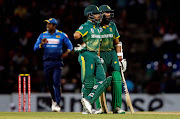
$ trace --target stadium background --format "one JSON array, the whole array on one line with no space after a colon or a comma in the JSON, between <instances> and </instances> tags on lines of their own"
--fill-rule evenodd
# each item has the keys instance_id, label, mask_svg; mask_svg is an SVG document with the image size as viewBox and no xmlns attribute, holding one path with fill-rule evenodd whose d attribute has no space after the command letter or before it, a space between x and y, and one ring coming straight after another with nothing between
<instances>
[{"instance_id":1,"label":"stadium background","mask_svg":"<svg viewBox=\"0 0 180 119\"><path fill-rule=\"evenodd\" d=\"M80 25L86 21L85 17L83 15L84 8L88 5L93 4L99 6L103 4L108 4L111 8L115 10L115 16L113 20L116 24L121 36L119 41L122 41L123 45L124 58L126 58L128 63L128 68L125 74L130 94L131 93L144 93L151 94L174 93L180 93L180 42L178 9L178 4L173 0L110 0L112 1L104 0L46 0L0 0L0 80L0 94L10 94L17 91L17 82L18 74L23 73L30 73L32 80L32 92L37 92L42 93L47 92L43 72L42 61L42 57L33 51L33 47L36 40L40 33L46 31L44 20L54 16L59 22L58 29L68 34L71 41L75 46L73 34ZM77 58L78 55L73 52L64 61L64 67L62 73L62 89L63 93L69 92L72 93L80 93L81 82L80 81L80 67Z\"/></svg>"}]
</instances>

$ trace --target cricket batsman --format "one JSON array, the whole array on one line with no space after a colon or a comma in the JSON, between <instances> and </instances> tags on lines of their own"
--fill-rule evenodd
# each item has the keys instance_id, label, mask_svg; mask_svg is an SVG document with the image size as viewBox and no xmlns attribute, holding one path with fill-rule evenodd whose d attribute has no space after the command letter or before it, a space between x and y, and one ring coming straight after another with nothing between
<instances>
[{"instance_id":1,"label":"cricket batsman","mask_svg":"<svg viewBox=\"0 0 180 119\"><path fill-rule=\"evenodd\" d=\"M44 50L43 57L43 63L44 69L45 79L51 95L52 101L52 105L51 107L53 112L60 112L61 108L60 107L61 94L60 89L61 71L63 66L63 58L67 57L70 52L71 52L73 48L72 44L69 39L67 35L63 32L56 29L56 28L58 24L57 20L53 18L51 18L47 20L44 21L47 22L46 29L48 30L40 34L34 46L34 51L36 51L40 49L42 49ZM63 48L63 43L67 46L67 50L63 53L62 46Z\"/></svg>"},{"instance_id":2,"label":"cricket batsman","mask_svg":"<svg viewBox=\"0 0 180 119\"><path fill-rule=\"evenodd\" d=\"M111 86L112 86L111 90L112 94L112 103L113 113L124 114L125 114L125 111L121 109L122 97L122 80L120 72L120 66L124 67L123 68L123 71L125 71L127 66L127 63L125 59L123 59L122 44L119 40L120 35L119 35L118 31L114 22L112 22L112 19L114 15L114 10L113 10L107 5L101 5L99 8L99 10L103 12L103 18L101 23L102 29L101 35L102 41L100 51L100 57L103 58L104 61L103 66L106 73L110 67L110 72L108 72L111 76L112 74L112 81ZM98 99L96 102L96 106L99 110L95 113L102 113L102 109L100 108L100 104Z\"/></svg>"},{"instance_id":3,"label":"cricket batsman","mask_svg":"<svg viewBox=\"0 0 180 119\"><path fill-rule=\"evenodd\" d=\"M101 59L98 55L98 53L100 46L101 39L100 34L100 27L99 25L101 17L101 12L100 12L98 7L94 5L90 5L85 8L84 12L84 16L88 17L87 18L87 22L86 22L80 26L74 34L74 38L77 40L83 40L83 44L79 45L79 47L75 47L74 50L79 53L79 58L78 60L81 66L81 72L82 90L82 94L83 98L81 100L83 106L86 112L92 114L92 105L106 89L110 85L112 77L108 77L107 79L103 68Z\"/></svg>"}]
</instances>

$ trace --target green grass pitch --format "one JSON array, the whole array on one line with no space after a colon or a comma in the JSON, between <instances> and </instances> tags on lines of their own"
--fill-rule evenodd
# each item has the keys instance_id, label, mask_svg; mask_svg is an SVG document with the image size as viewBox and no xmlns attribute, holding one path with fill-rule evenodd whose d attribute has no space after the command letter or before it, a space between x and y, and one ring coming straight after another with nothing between
<instances>
[{"instance_id":1,"label":"green grass pitch","mask_svg":"<svg viewBox=\"0 0 180 119\"><path fill-rule=\"evenodd\" d=\"M0 112L0 119L180 119L180 112L136 112L133 114L129 113L131 112L126 112L126 114L112 114L112 112L111 112L108 114L97 114L99 115L91 114L85 115L81 114L81 112L46 112Z\"/></svg>"}]
</instances>

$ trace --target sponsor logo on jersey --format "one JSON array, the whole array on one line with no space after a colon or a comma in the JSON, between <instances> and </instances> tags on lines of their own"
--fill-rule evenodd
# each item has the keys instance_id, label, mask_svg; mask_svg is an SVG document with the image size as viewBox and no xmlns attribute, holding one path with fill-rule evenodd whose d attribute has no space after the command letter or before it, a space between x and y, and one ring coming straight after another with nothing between
<instances>
[{"instance_id":1,"label":"sponsor logo on jersey","mask_svg":"<svg viewBox=\"0 0 180 119\"><path fill-rule=\"evenodd\" d=\"M91 27L91 32L94 33L94 29L92 28Z\"/></svg>"},{"instance_id":2,"label":"sponsor logo on jersey","mask_svg":"<svg viewBox=\"0 0 180 119\"><path fill-rule=\"evenodd\" d=\"M81 26L80 25L79 30L82 30L83 28L83 26Z\"/></svg>"},{"instance_id":3,"label":"sponsor logo on jersey","mask_svg":"<svg viewBox=\"0 0 180 119\"><path fill-rule=\"evenodd\" d=\"M59 44L59 39L51 39L49 38L47 39L48 43L46 44Z\"/></svg>"},{"instance_id":4,"label":"sponsor logo on jersey","mask_svg":"<svg viewBox=\"0 0 180 119\"><path fill-rule=\"evenodd\" d=\"M100 38L112 38L113 36L113 34L105 34L100 36L102 37Z\"/></svg>"},{"instance_id":5,"label":"sponsor logo on jersey","mask_svg":"<svg viewBox=\"0 0 180 119\"><path fill-rule=\"evenodd\" d=\"M95 34L91 35L91 38L113 38L113 34L109 34L99 35L93 35Z\"/></svg>"},{"instance_id":6,"label":"sponsor logo on jersey","mask_svg":"<svg viewBox=\"0 0 180 119\"><path fill-rule=\"evenodd\" d=\"M60 38L60 35L56 35L56 38Z\"/></svg>"},{"instance_id":7,"label":"sponsor logo on jersey","mask_svg":"<svg viewBox=\"0 0 180 119\"><path fill-rule=\"evenodd\" d=\"M101 27L99 29L101 33L103 30L103 28Z\"/></svg>"},{"instance_id":8,"label":"sponsor logo on jersey","mask_svg":"<svg viewBox=\"0 0 180 119\"><path fill-rule=\"evenodd\" d=\"M91 64L91 69L93 69L93 64Z\"/></svg>"},{"instance_id":9,"label":"sponsor logo on jersey","mask_svg":"<svg viewBox=\"0 0 180 119\"><path fill-rule=\"evenodd\" d=\"M116 62L118 61L114 61L114 64L118 63Z\"/></svg>"},{"instance_id":10,"label":"sponsor logo on jersey","mask_svg":"<svg viewBox=\"0 0 180 119\"><path fill-rule=\"evenodd\" d=\"M59 47L56 45L46 45L46 47Z\"/></svg>"},{"instance_id":11,"label":"sponsor logo on jersey","mask_svg":"<svg viewBox=\"0 0 180 119\"><path fill-rule=\"evenodd\" d=\"M112 28L108 28L110 29L110 32L112 32Z\"/></svg>"},{"instance_id":12,"label":"sponsor logo on jersey","mask_svg":"<svg viewBox=\"0 0 180 119\"><path fill-rule=\"evenodd\" d=\"M91 35L91 38L101 38L101 36L99 35Z\"/></svg>"}]
</instances>

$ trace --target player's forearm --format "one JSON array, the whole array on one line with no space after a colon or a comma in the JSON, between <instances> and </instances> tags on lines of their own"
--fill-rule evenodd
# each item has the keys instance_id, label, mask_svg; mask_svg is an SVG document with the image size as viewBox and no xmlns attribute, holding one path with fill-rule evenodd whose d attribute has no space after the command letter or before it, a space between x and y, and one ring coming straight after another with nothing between
<instances>
[{"instance_id":1,"label":"player's forearm","mask_svg":"<svg viewBox=\"0 0 180 119\"><path fill-rule=\"evenodd\" d=\"M115 41L114 41L116 49L117 55L119 57L122 59L123 59L123 53L122 46L122 42L119 42L119 39L115 39Z\"/></svg>"},{"instance_id":2,"label":"player's forearm","mask_svg":"<svg viewBox=\"0 0 180 119\"><path fill-rule=\"evenodd\" d=\"M36 51L43 47L43 44L41 44L41 35L40 35L37 40L34 46L34 49L32 50Z\"/></svg>"},{"instance_id":3,"label":"player's forearm","mask_svg":"<svg viewBox=\"0 0 180 119\"><path fill-rule=\"evenodd\" d=\"M62 54L61 58L66 58L71 51L68 49Z\"/></svg>"},{"instance_id":4,"label":"player's forearm","mask_svg":"<svg viewBox=\"0 0 180 119\"><path fill-rule=\"evenodd\" d=\"M116 51L117 53L121 53L122 51L121 43L120 45L118 44L116 44Z\"/></svg>"},{"instance_id":5,"label":"player's forearm","mask_svg":"<svg viewBox=\"0 0 180 119\"><path fill-rule=\"evenodd\" d=\"M123 54L121 46L117 46L116 49L117 55L119 59L123 59Z\"/></svg>"},{"instance_id":6,"label":"player's forearm","mask_svg":"<svg viewBox=\"0 0 180 119\"><path fill-rule=\"evenodd\" d=\"M69 53L73 50L68 49L67 48L66 53Z\"/></svg>"},{"instance_id":7,"label":"player's forearm","mask_svg":"<svg viewBox=\"0 0 180 119\"><path fill-rule=\"evenodd\" d=\"M71 42L69 41L70 42L66 42L67 47L67 51L71 52L73 50L73 46Z\"/></svg>"},{"instance_id":8,"label":"player's forearm","mask_svg":"<svg viewBox=\"0 0 180 119\"><path fill-rule=\"evenodd\" d=\"M122 47L122 43L120 41L120 43L116 45L116 48L117 56L121 58L122 60L123 58L123 54Z\"/></svg>"},{"instance_id":9,"label":"player's forearm","mask_svg":"<svg viewBox=\"0 0 180 119\"><path fill-rule=\"evenodd\" d=\"M40 43L41 44L37 43L34 45L34 51L36 51L43 47L44 46Z\"/></svg>"}]
</instances>

